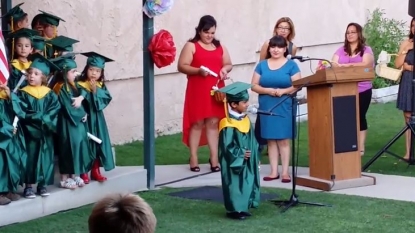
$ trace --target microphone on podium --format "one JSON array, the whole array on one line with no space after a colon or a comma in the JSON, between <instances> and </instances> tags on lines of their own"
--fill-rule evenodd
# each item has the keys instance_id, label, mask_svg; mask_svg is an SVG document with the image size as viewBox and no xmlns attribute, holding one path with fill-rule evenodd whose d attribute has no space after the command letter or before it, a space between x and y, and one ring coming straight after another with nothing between
<instances>
[{"instance_id":1,"label":"microphone on podium","mask_svg":"<svg viewBox=\"0 0 415 233\"><path fill-rule=\"evenodd\" d=\"M305 61L307 59L311 59L307 56L293 56L290 54L288 54L286 58L290 60L299 60L301 62Z\"/></svg>"}]
</instances>

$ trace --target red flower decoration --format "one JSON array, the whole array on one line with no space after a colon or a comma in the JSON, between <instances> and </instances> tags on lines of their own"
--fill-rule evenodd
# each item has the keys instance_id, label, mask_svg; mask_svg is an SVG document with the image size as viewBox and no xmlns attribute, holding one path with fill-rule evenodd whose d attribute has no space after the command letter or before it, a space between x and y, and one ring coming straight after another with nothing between
<instances>
[{"instance_id":1,"label":"red flower decoration","mask_svg":"<svg viewBox=\"0 0 415 233\"><path fill-rule=\"evenodd\" d=\"M152 37L151 41L148 48L152 55L153 60L155 65L159 68L165 67L171 64L175 61L176 52L176 48L173 39L172 35L167 31L163 29L162 29Z\"/></svg>"}]
</instances>

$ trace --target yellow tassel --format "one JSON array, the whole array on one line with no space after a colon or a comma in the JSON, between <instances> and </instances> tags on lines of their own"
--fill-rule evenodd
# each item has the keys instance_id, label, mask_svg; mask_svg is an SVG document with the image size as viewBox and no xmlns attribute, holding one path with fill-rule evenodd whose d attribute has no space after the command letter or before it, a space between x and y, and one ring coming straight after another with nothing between
<instances>
[{"instance_id":1,"label":"yellow tassel","mask_svg":"<svg viewBox=\"0 0 415 233\"><path fill-rule=\"evenodd\" d=\"M14 25L13 20L14 22L13 17L12 15L11 18L11 31L13 34L14 30Z\"/></svg>"},{"instance_id":2,"label":"yellow tassel","mask_svg":"<svg viewBox=\"0 0 415 233\"><path fill-rule=\"evenodd\" d=\"M12 49L11 54L11 61L14 59L15 45L14 46L15 42L14 38L12 38L12 47L11 51Z\"/></svg>"},{"instance_id":3,"label":"yellow tassel","mask_svg":"<svg viewBox=\"0 0 415 233\"><path fill-rule=\"evenodd\" d=\"M11 61L13 60L14 56L14 50L15 50L14 46L15 48L14 43L14 38L12 38L12 46L11 51L12 49L11 54ZM9 17L11 18L11 24L10 22L11 28L11 33L15 32L14 31L14 28L13 17Z\"/></svg>"},{"instance_id":4,"label":"yellow tassel","mask_svg":"<svg viewBox=\"0 0 415 233\"><path fill-rule=\"evenodd\" d=\"M227 120L230 121L228 109L228 103L226 99L226 96L223 101L224 103L225 115Z\"/></svg>"}]
</instances>

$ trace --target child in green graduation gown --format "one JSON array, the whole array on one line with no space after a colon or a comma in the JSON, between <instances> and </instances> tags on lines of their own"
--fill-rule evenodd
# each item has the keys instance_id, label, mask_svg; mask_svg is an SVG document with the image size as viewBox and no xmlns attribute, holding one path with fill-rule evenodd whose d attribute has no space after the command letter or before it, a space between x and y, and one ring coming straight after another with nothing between
<instances>
[{"instance_id":1,"label":"child in green graduation gown","mask_svg":"<svg viewBox=\"0 0 415 233\"><path fill-rule=\"evenodd\" d=\"M111 143L103 110L108 106L112 98L104 82L104 73L105 63L114 61L110 59L94 52L83 53L81 54L88 57L86 66L81 74L78 83L83 90L87 92L84 102L85 108L88 114L88 120L87 118L89 132L103 141L99 144L90 139L91 148L93 152L93 156L95 159L91 172L91 179L101 182L105 181L107 178L101 175L99 168L102 166L106 172L115 168L115 164L113 156ZM83 174L81 177L87 184L89 181L87 174Z\"/></svg>"},{"instance_id":2,"label":"child in green graduation gown","mask_svg":"<svg viewBox=\"0 0 415 233\"><path fill-rule=\"evenodd\" d=\"M19 185L23 185L24 180L25 164L27 156L25 146L25 142L23 134L21 130L17 130L13 124L15 116L21 117L24 113L22 109L24 105L13 92L10 91L6 84L0 84L0 205L4 205L8 204L12 201L16 201L21 197L15 193Z\"/></svg>"},{"instance_id":3,"label":"child in green graduation gown","mask_svg":"<svg viewBox=\"0 0 415 233\"><path fill-rule=\"evenodd\" d=\"M5 15L1 16L2 20L6 21L10 27L10 32L12 33L19 30L24 28L28 28L29 24L28 19L28 14L19 7L25 3L20 3L8 11ZM6 38L5 43L5 45L7 49L7 57L11 60L12 60L11 55L14 48L13 41L12 39L8 38Z\"/></svg>"},{"instance_id":4,"label":"child in green graduation gown","mask_svg":"<svg viewBox=\"0 0 415 233\"><path fill-rule=\"evenodd\" d=\"M37 194L43 197L49 196L46 186L54 184L54 149L53 136L56 131L58 113L60 109L60 104L56 95L51 89L45 86L46 82L46 76L50 74L51 69L59 70L59 68L41 55L36 54L33 61L28 70L28 85L19 91L20 100L27 105L25 110L25 115L19 122L25 138L27 155L25 182L26 186L23 194L25 198L36 198L32 185L37 183Z\"/></svg>"},{"instance_id":5,"label":"child in green graduation gown","mask_svg":"<svg viewBox=\"0 0 415 233\"><path fill-rule=\"evenodd\" d=\"M30 56L33 50L33 40L36 36L37 32L33 30L29 29L21 29L13 33L9 34L8 38L14 42L12 42L14 49L11 54L12 59L10 64L11 64L10 76L7 84L12 91L14 90L22 76L27 70L30 67L31 63L29 56ZM26 79L22 84L18 87L21 88L27 85Z\"/></svg>"},{"instance_id":6,"label":"child in green graduation gown","mask_svg":"<svg viewBox=\"0 0 415 233\"><path fill-rule=\"evenodd\" d=\"M39 24L41 25L41 29L42 35L46 40L47 41L51 40L57 37L58 36L58 32L57 28L59 25L60 21L61 21L65 22L66 21L59 17L41 10L38 10L42 13L38 16ZM46 43L46 50L45 57L49 59L52 58L56 58L58 54L56 54L54 50L52 45L50 43Z\"/></svg>"},{"instance_id":7,"label":"child in green graduation gown","mask_svg":"<svg viewBox=\"0 0 415 233\"><path fill-rule=\"evenodd\" d=\"M24 3L20 3L8 11L5 15L1 16L1 18L5 19L9 25L12 33L20 29L24 28L28 28L29 26L28 14L25 12L20 8Z\"/></svg>"},{"instance_id":8,"label":"child in green graduation gown","mask_svg":"<svg viewBox=\"0 0 415 233\"><path fill-rule=\"evenodd\" d=\"M244 219L250 216L249 209L258 207L260 200L260 180L258 164L259 164L259 145L255 138L254 129L249 118L245 113L248 106L249 95L247 90L252 85L240 82L235 82L217 91L226 93L225 104L226 117L219 122L219 159L221 167L222 188L223 192L225 208L227 212L227 216L233 219Z\"/></svg>"},{"instance_id":9,"label":"child in green graduation gown","mask_svg":"<svg viewBox=\"0 0 415 233\"><path fill-rule=\"evenodd\" d=\"M57 141L59 164L59 168L61 175L61 180L60 184L62 188L72 189L85 186L84 181L80 178L80 174L84 174L91 170L93 159L88 140L87 133L87 115L82 103L85 93L75 82L75 76L77 65L71 56L62 56L52 61L62 70L55 75L56 84L53 89L58 96L61 107L58 118L57 135Z\"/></svg>"}]
</instances>

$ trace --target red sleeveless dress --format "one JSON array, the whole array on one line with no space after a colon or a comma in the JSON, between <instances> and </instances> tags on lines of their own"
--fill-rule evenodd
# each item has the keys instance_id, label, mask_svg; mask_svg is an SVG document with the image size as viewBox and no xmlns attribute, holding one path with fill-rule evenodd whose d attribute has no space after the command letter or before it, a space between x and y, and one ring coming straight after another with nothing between
<instances>
[{"instance_id":1,"label":"red sleeveless dress","mask_svg":"<svg viewBox=\"0 0 415 233\"><path fill-rule=\"evenodd\" d=\"M183 117L183 136L182 140L185 145L189 146L189 139L190 129L193 124L204 119L213 117L221 119L225 117L225 113L223 104L215 100L211 93L212 87L216 85L218 79L210 75L205 77L198 75L192 75L187 77L187 85L185 95ZM223 65L223 48L219 47L211 51L204 49L197 41L195 44L195 51L191 65L192 67L199 68L205 66L214 72L219 75ZM207 145L207 140L204 126L201 136L199 146ZM219 88L224 87L224 81L219 81L218 86Z\"/></svg>"}]
</instances>

